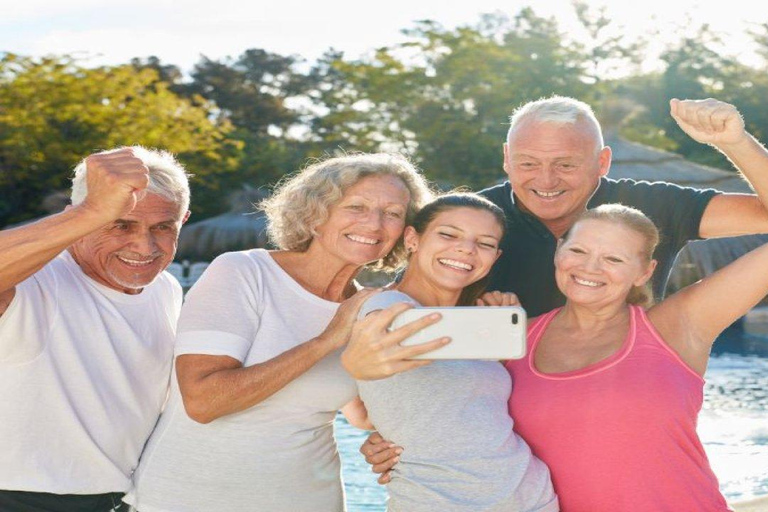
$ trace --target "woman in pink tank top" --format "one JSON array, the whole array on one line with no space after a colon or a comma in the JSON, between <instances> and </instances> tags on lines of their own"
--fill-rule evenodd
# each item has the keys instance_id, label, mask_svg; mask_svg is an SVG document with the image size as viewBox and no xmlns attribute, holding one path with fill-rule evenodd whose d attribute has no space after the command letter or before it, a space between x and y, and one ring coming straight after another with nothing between
<instances>
[{"instance_id":1,"label":"woman in pink tank top","mask_svg":"<svg viewBox=\"0 0 768 512\"><path fill-rule=\"evenodd\" d=\"M657 263L650 258L660 235L651 221L637 210L619 205L605 205L584 213L561 242L555 256L556 282L567 299L566 305L530 321L527 357L506 363L515 383L509 404L516 430L549 467L563 512L598 512L729 511L696 432L697 417L703 402L703 378L712 345L718 334L768 294L768 244L744 256L724 268L646 310L650 297L645 287Z\"/></svg>"}]
</instances>

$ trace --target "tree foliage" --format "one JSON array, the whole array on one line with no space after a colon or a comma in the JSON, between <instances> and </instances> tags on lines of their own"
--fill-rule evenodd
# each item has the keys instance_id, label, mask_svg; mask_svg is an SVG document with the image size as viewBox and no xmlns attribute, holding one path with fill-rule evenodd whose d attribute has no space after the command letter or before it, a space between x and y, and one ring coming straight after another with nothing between
<instances>
[{"instance_id":1,"label":"tree foliage","mask_svg":"<svg viewBox=\"0 0 768 512\"><path fill-rule=\"evenodd\" d=\"M36 207L47 193L68 188L71 170L78 161L91 153L124 145L141 145L166 149L181 156L194 156L200 165L190 169L202 178L225 170L231 164L227 159L230 142L226 135L232 130L228 122L213 122L209 115L210 104L202 100L197 104L173 94L153 70L145 69L137 72L132 66L86 68L74 59L66 57L50 57L35 59L6 54L0 61L0 195L0 224L19 221L41 213Z\"/></svg>"},{"instance_id":2,"label":"tree foliage","mask_svg":"<svg viewBox=\"0 0 768 512\"><path fill-rule=\"evenodd\" d=\"M572 3L581 36L564 32L555 20L524 6L511 16L491 12L468 24L447 28L432 20L420 20L402 32L406 39L353 59L332 48L313 64L253 47L236 57L217 59L202 57L188 74L156 57L137 58L122 66L92 68L69 56L32 58L6 54L0 61L0 225L40 215L42 199L47 192L67 188L70 168L90 152L129 143L166 148L176 153L197 176L193 179L193 220L226 210L224 196L244 186L263 187L300 168L308 158L344 151L396 151L410 156L433 181L449 186L488 187L502 178L502 150L509 114L524 102L556 94L575 97L592 104L607 131L618 130L629 139L678 152L701 163L730 167L721 154L692 141L679 130L669 115L669 98L718 98L735 104L745 116L749 130L761 140L768 139L768 111L763 104L768 91L768 23L756 24L751 32L761 65L746 65L723 44L719 35L708 26L690 27L659 55L658 65L648 72L642 69L651 35L631 38L600 9L578 0Z\"/></svg>"}]
</instances>

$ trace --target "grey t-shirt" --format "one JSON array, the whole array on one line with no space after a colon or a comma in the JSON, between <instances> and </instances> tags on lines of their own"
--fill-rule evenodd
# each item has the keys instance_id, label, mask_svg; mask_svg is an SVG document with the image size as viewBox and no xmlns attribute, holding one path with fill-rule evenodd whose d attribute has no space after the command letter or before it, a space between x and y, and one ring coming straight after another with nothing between
<instances>
[{"instance_id":1,"label":"grey t-shirt","mask_svg":"<svg viewBox=\"0 0 768 512\"><path fill-rule=\"evenodd\" d=\"M511 378L501 363L492 361L459 360L455 361L437 361L427 366L375 381L358 381L359 393L368 410L369 418L384 438L396 443L404 448L400 461L394 468L388 489L390 497L388 507L389 512L470 511L559 511L547 467L532 454L528 446L513 430L513 422L508 413L508 401L511 390ZM385 291L369 299L360 311L362 316L398 302L417 303L408 295L395 291Z\"/></svg>"}]
</instances>

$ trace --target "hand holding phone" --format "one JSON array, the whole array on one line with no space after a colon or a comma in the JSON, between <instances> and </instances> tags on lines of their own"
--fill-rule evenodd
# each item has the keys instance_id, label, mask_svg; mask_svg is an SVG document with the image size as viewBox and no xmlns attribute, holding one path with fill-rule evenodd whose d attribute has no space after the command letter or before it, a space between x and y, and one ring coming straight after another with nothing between
<instances>
[{"instance_id":1,"label":"hand holding phone","mask_svg":"<svg viewBox=\"0 0 768 512\"><path fill-rule=\"evenodd\" d=\"M500 307L417 307L402 312L392 321L391 329L396 329L431 313L438 312L442 315L441 320L413 334L401 342L401 346L415 345L446 336L452 338L450 343L425 354L414 356L413 359L474 359L495 360L518 359L524 357L526 353L527 314L521 306L502 306Z\"/></svg>"}]
</instances>

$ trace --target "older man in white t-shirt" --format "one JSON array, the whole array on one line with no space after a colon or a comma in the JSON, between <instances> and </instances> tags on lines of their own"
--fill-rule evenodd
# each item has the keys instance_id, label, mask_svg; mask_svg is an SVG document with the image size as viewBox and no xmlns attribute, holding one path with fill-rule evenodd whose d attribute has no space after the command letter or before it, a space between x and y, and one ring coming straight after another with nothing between
<instances>
[{"instance_id":1,"label":"older man in white t-shirt","mask_svg":"<svg viewBox=\"0 0 768 512\"><path fill-rule=\"evenodd\" d=\"M0 454L0 511L93 512L120 510L122 494L126 491L143 446L154 426L166 398L171 368L175 327L182 300L181 286L164 270L174 258L179 230L188 216L189 189L186 171L169 153L132 147L90 155L75 170L71 207L35 223L0 232Z\"/></svg>"}]
</instances>

